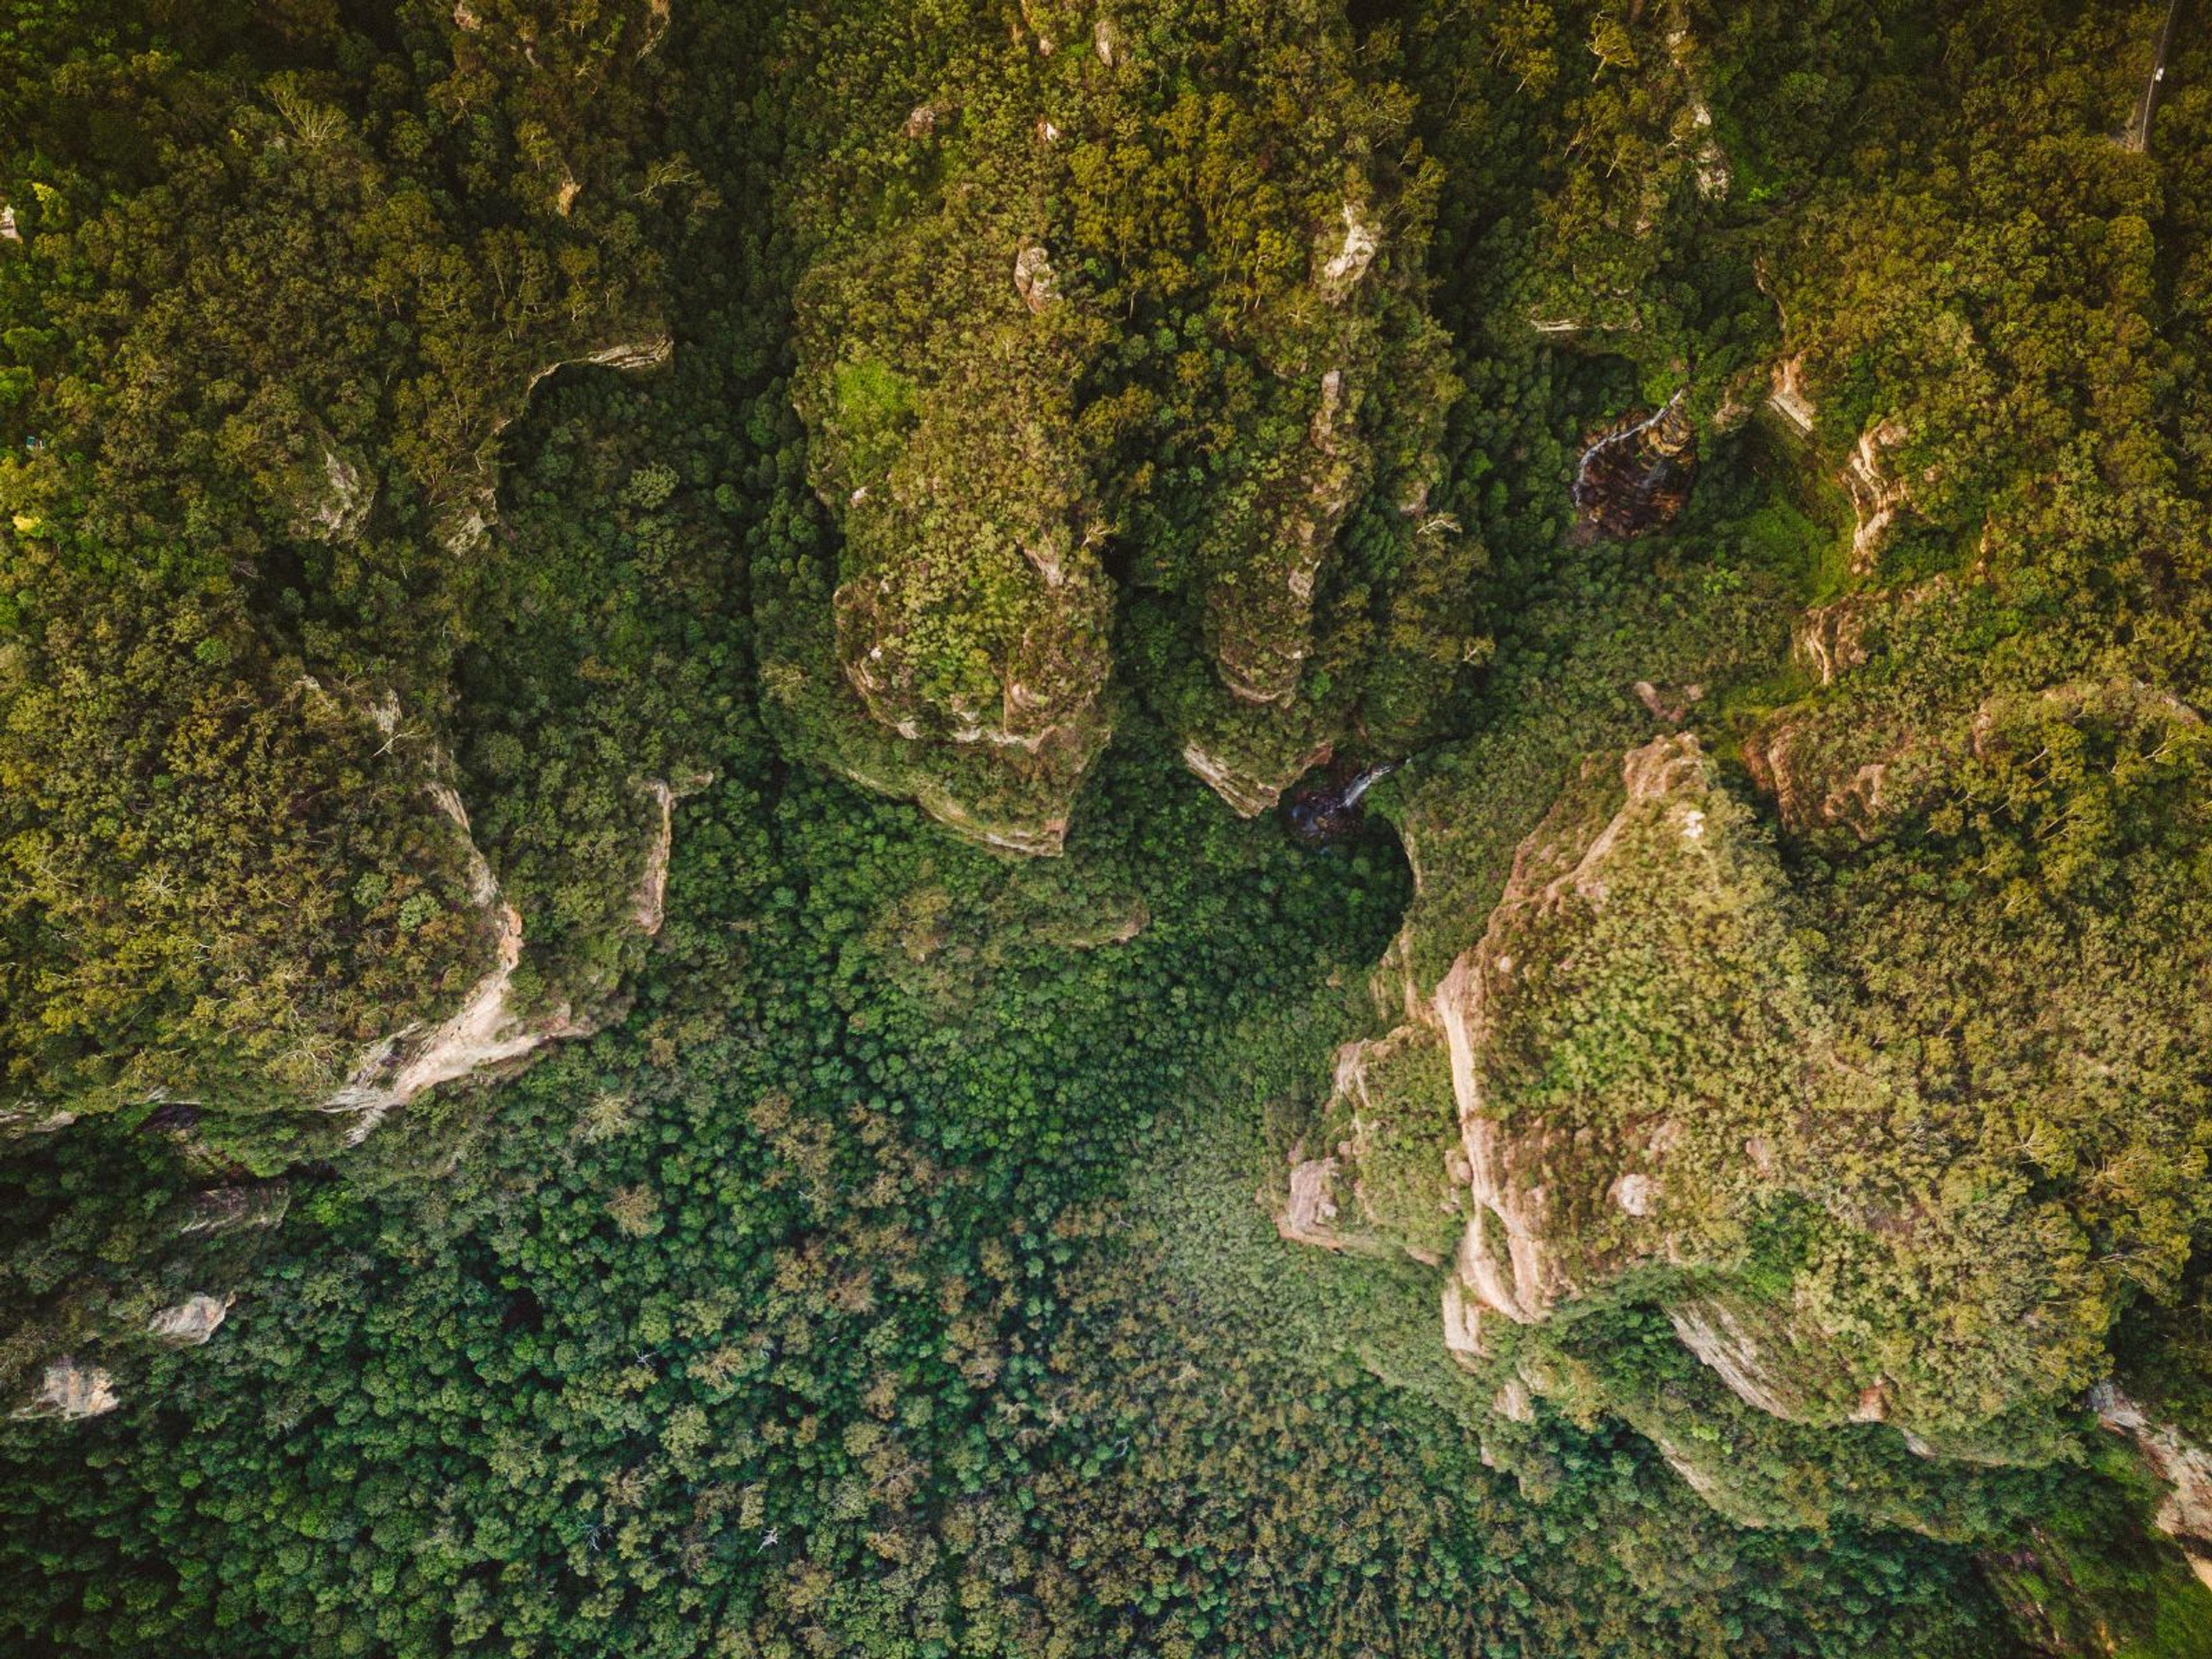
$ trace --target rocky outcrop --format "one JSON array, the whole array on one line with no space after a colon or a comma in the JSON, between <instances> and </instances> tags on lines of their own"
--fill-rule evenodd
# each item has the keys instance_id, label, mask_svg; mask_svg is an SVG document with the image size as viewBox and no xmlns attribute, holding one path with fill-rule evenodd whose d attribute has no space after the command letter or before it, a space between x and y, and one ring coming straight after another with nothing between
<instances>
[{"instance_id":1,"label":"rocky outcrop","mask_svg":"<svg viewBox=\"0 0 2212 1659\"><path fill-rule=\"evenodd\" d=\"M633 898L630 915L638 933L647 938L658 937L665 920L666 884L673 843L673 809L678 800L708 787L714 780L711 774L696 774L672 783L659 779L647 779L641 787L653 805L656 817L646 852L644 865Z\"/></svg>"},{"instance_id":2,"label":"rocky outcrop","mask_svg":"<svg viewBox=\"0 0 2212 1659\"><path fill-rule=\"evenodd\" d=\"M1819 463L1820 469L1841 489L1852 509L1850 568L1856 576L1865 577L1875 572L1881 550L1912 501L1909 481L1897 471L1893 453L1905 445L1909 434L1901 421L1885 417L1863 429L1838 465L1831 453ZM1814 438L1819 410L1807 376L1808 353L1800 350L1775 362L1771 371L1765 402L1785 433L1809 446Z\"/></svg>"},{"instance_id":3,"label":"rocky outcrop","mask_svg":"<svg viewBox=\"0 0 2212 1659\"><path fill-rule=\"evenodd\" d=\"M607 1009L579 1010L566 1000L525 1011L514 1006L514 984L525 950L524 918L503 895L489 862L475 842L466 807L452 785L434 776L422 786L431 802L463 840L468 895L492 928L492 961L450 1016L430 1025L410 1025L385 1036L360 1054L345 1083L320 1103L325 1112L355 1115L348 1144L367 1138L387 1114L428 1090L483 1075L529 1058L550 1044L594 1034L603 1025ZM649 835L630 907L630 921L641 936L654 937L662 922L677 787L655 779L644 786L657 811L658 823ZM384 719L388 729L397 720L395 708ZM431 766L441 766L443 758L433 750Z\"/></svg>"},{"instance_id":4,"label":"rocky outcrop","mask_svg":"<svg viewBox=\"0 0 2212 1659\"><path fill-rule=\"evenodd\" d=\"M1032 243L1023 246L1014 262L1013 278L1016 291L1031 313L1040 313L1057 297L1054 275L1047 250Z\"/></svg>"},{"instance_id":5,"label":"rocky outcrop","mask_svg":"<svg viewBox=\"0 0 2212 1659\"><path fill-rule=\"evenodd\" d=\"M357 539L366 526L376 497L376 480L366 467L341 455L337 448L325 443L321 448L321 461L301 491L291 530L301 538L346 544Z\"/></svg>"},{"instance_id":6,"label":"rocky outcrop","mask_svg":"<svg viewBox=\"0 0 2212 1659\"><path fill-rule=\"evenodd\" d=\"M1362 804L1371 787L1399 769L1397 763L1353 769L1346 766L1336 767L1315 785L1299 790L1285 806L1285 819L1301 841L1316 847L1352 838L1362 833L1364 823Z\"/></svg>"},{"instance_id":7,"label":"rocky outcrop","mask_svg":"<svg viewBox=\"0 0 2212 1659\"><path fill-rule=\"evenodd\" d=\"M19 1419L52 1418L65 1421L75 1421L110 1413L120 1404L108 1370L65 1356L46 1365L40 1389L31 1401L13 1413Z\"/></svg>"},{"instance_id":8,"label":"rocky outcrop","mask_svg":"<svg viewBox=\"0 0 2212 1659\"><path fill-rule=\"evenodd\" d=\"M1799 353L1774 364L1767 401L1770 406L1802 436L1809 437L1814 431L1818 409L1808 394L1803 380L1804 354Z\"/></svg>"},{"instance_id":9,"label":"rocky outcrop","mask_svg":"<svg viewBox=\"0 0 2212 1659\"><path fill-rule=\"evenodd\" d=\"M1345 528L1366 501L1395 502L1387 532L1406 538L1409 568L1443 556L1457 525L1426 509L1439 470L1436 457L1444 385L1443 339L1395 286L1373 205L1347 198L1336 223L1316 237L1305 283L1254 327L1282 403L1260 427L1267 439L1249 447L1242 472L1227 481L1203 546L1203 637L1219 694L1183 700L1185 761L1242 815L1265 810L1360 723L1310 667L1328 658L1331 623L1319 606ZM1422 618L1418 631L1431 637L1441 619Z\"/></svg>"},{"instance_id":10,"label":"rocky outcrop","mask_svg":"<svg viewBox=\"0 0 2212 1659\"><path fill-rule=\"evenodd\" d=\"M1821 687L1832 685L1844 672L1864 665L1869 658L1865 638L1869 607L1869 602L1853 599L1817 606L1808 611L1792 633L1792 656L1812 672Z\"/></svg>"},{"instance_id":11,"label":"rocky outcrop","mask_svg":"<svg viewBox=\"0 0 2212 1659\"><path fill-rule=\"evenodd\" d=\"M2130 1438L2154 1475L2167 1487L2154 1523L2179 1543L2199 1578L2212 1587L2212 1452L2193 1441L2174 1425L2157 1420L2141 1405L2108 1381L2090 1389L2087 1403L2105 1427Z\"/></svg>"},{"instance_id":12,"label":"rocky outcrop","mask_svg":"<svg viewBox=\"0 0 2212 1659\"><path fill-rule=\"evenodd\" d=\"M1293 757L1286 763L1264 772L1211 753L1194 740L1184 746L1182 758L1191 771L1215 791L1240 817L1253 817L1278 805L1284 790L1314 767L1327 763L1334 750L1327 744Z\"/></svg>"},{"instance_id":13,"label":"rocky outcrop","mask_svg":"<svg viewBox=\"0 0 2212 1659\"><path fill-rule=\"evenodd\" d=\"M1233 699L1248 705L1286 708L1295 696L1312 643L1312 603L1317 575L1365 481L1368 453L1350 431L1344 370L1332 368L1322 374L1303 449L1276 459L1285 473L1282 483L1265 492L1257 510L1240 529L1250 540L1209 593L1206 617L1209 644L1223 684Z\"/></svg>"},{"instance_id":14,"label":"rocky outcrop","mask_svg":"<svg viewBox=\"0 0 2212 1659\"><path fill-rule=\"evenodd\" d=\"M470 897L494 918L494 963L470 990L454 1014L428 1028L410 1027L387 1036L361 1055L346 1083L323 1103L325 1111L359 1115L348 1139L356 1143L371 1133L386 1113L428 1089L527 1055L557 1035L581 1035L563 1013L544 1024L517 1018L509 1007L512 982L523 951L523 921L518 910L502 899L488 861L473 840L466 810L451 785L435 780L425 786L434 803L465 841Z\"/></svg>"},{"instance_id":15,"label":"rocky outcrop","mask_svg":"<svg viewBox=\"0 0 2212 1659\"><path fill-rule=\"evenodd\" d=\"M1847 828L1863 842L1875 840L1917 794L1921 781L1940 768L1957 724L1955 713L1892 699L1885 702L1834 696L1806 698L1770 714L1743 740L1741 755L1757 788L1772 799L1783 823L1797 831ZM1792 662L1822 691L1842 687L1874 659L1956 605L1960 595L1948 579L1937 578L1902 592L1854 595L1810 609L1800 620L1792 635Z\"/></svg>"},{"instance_id":16,"label":"rocky outcrop","mask_svg":"<svg viewBox=\"0 0 2212 1659\"><path fill-rule=\"evenodd\" d=\"M181 1238L276 1227L282 1221L289 1206L289 1185L281 1179L235 1183L194 1193L181 1201L174 1229Z\"/></svg>"},{"instance_id":17,"label":"rocky outcrop","mask_svg":"<svg viewBox=\"0 0 2212 1659\"><path fill-rule=\"evenodd\" d=\"M148 1334L162 1341L179 1346L204 1345L224 1322L236 1297L234 1292L219 1298L205 1293L198 1293L177 1305L160 1310L148 1321Z\"/></svg>"},{"instance_id":18,"label":"rocky outcrop","mask_svg":"<svg viewBox=\"0 0 2212 1659\"><path fill-rule=\"evenodd\" d=\"M1534 963L1522 940L1571 909L1607 903L1623 841L1656 829L1694 848L1708 836L1710 780L1695 738L1659 740L1628 755L1620 770L1625 798L1615 814L1589 834L1587 818L1555 813L1516 854L1513 875L1480 945L1457 960L1435 989L1426 1014L1444 1036L1473 1212L1461 1239L1455 1269L1471 1305L1526 1325L1544 1320L1557 1303L1616 1276L1638 1261L1667 1259L1671 1215L1662 1200L1666 1158L1680 1140L1679 1127L1664 1121L1616 1134L1609 1149L1591 1139L1597 1131L1521 1115L1499 1117L1486 1078L1503 1018ZM1574 1212L1594 1212L1586 1226L1570 1219Z\"/></svg>"},{"instance_id":19,"label":"rocky outcrop","mask_svg":"<svg viewBox=\"0 0 2212 1659\"><path fill-rule=\"evenodd\" d=\"M1894 803L1884 789L1893 757L1862 762L1846 772L1830 768L1828 758L1812 748L1819 736L1809 724L1784 718L1771 724L1746 740L1742 753L1754 785L1774 799L1784 821L1795 829L1849 828L1865 842L1876 838L1891 813Z\"/></svg>"},{"instance_id":20,"label":"rocky outcrop","mask_svg":"<svg viewBox=\"0 0 2212 1659\"><path fill-rule=\"evenodd\" d=\"M1962 778L2045 753L2057 727L2069 728L2072 743L2094 732L2125 735L2144 754L2170 755L2203 724L2197 710L2171 693L2125 677L2072 680L2039 688L1984 693L1978 666L1935 645L1982 596L1950 577L1939 577L1904 590L1852 596L1808 611L1794 633L1793 658L1818 690L1765 716L1743 739L1741 754L1755 787L1771 799L1783 824L1799 833L1843 829L1868 843L1955 790ZM1865 689L1864 674L1878 675L1878 690Z\"/></svg>"},{"instance_id":21,"label":"rocky outcrop","mask_svg":"<svg viewBox=\"0 0 2212 1659\"><path fill-rule=\"evenodd\" d=\"M523 941L522 918L511 904L500 903L494 967L473 986L456 1013L427 1030L409 1028L384 1039L362 1055L348 1081L324 1103L325 1111L360 1115L348 1139L356 1142L370 1133L386 1114L429 1088L459 1080L526 1056L557 1037L586 1035L591 1028L568 1019L565 1011L544 1024L516 1018L508 1007L513 979L520 960Z\"/></svg>"},{"instance_id":22,"label":"rocky outcrop","mask_svg":"<svg viewBox=\"0 0 2212 1659\"><path fill-rule=\"evenodd\" d=\"M1895 421L1884 421L1862 433L1854 446L1841 476L1853 507L1852 568L1860 574L1870 574L1882 544L1908 498L1906 485L1893 471L1887 453L1905 442L1905 429Z\"/></svg>"},{"instance_id":23,"label":"rocky outcrop","mask_svg":"<svg viewBox=\"0 0 2212 1659\"><path fill-rule=\"evenodd\" d=\"M1463 662L1449 621L1392 613L1389 592L1324 611L1340 535L1364 502L1384 503L1375 534L1404 540L1403 557L1371 553L1429 608L1461 618L1476 558L1426 505L1453 385L1443 336L1423 312L1417 246L1427 206L1389 159L1402 149L1395 100L1365 94L1354 37L1335 14L1187 19L1157 0L1129 0L1108 12L1069 0L1025 0L1003 27L953 32L927 82L901 82L871 117L927 144L939 166L894 185L882 166L840 153L825 173L841 185L799 184L792 213L819 238L798 293L794 405L809 428L810 480L838 531L825 650L817 612L769 634L763 664L781 734L795 750L1002 851L1057 852L1085 777L1112 731L1110 632L1120 608L1104 556L1109 542L1178 641L1136 689L1167 716L1191 766L1243 814L1266 811L1318 754L1356 728L1387 754L1402 734L1361 720L1378 633L1396 653L1381 701L1398 727L1417 727ZM1079 134L1137 133L1196 99L1231 109L1285 173L1259 211L1258 234L1304 256L1262 270L1217 255L1255 234L1254 204L1201 193L1170 220L1108 211ZM1210 474L1196 546L1170 546L1150 473ZM885 221L851 215L842 196L857 168L903 204ZM1163 280L1188 337L1130 333ZM824 66L823 94L845 97L849 75ZM823 586L794 588L793 605L818 607ZM1291 99L1267 64L1294 67Z\"/></svg>"},{"instance_id":24,"label":"rocky outcrop","mask_svg":"<svg viewBox=\"0 0 2212 1659\"><path fill-rule=\"evenodd\" d=\"M1791 1306L1770 1304L1737 1291L1695 1294L1668 1304L1666 1312L1679 1340L1743 1403L1769 1416L1798 1423L1881 1422L1891 1411L1889 1389L1881 1377L1865 1375L1841 1358L1837 1337Z\"/></svg>"},{"instance_id":25,"label":"rocky outcrop","mask_svg":"<svg viewBox=\"0 0 2212 1659\"><path fill-rule=\"evenodd\" d=\"M77 1114L66 1109L48 1109L35 1102L0 1110L0 1140L55 1133L70 1127L77 1121Z\"/></svg>"},{"instance_id":26,"label":"rocky outcrop","mask_svg":"<svg viewBox=\"0 0 2212 1659\"><path fill-rule=\"evenodd\" d=\"M1284 1237L1334 1248L1390 1249L1441 1267L1440 1314L1445 1347L1470 1369L1506 1364L1538 1393L1562 1389L1563 1407L1615 1409L1676 1445L1694 1471L1744 1516L1796 1514L1779 1490L1747 1496L1700 1447L1698 1407L1626 1398L1605 1374L1555 1348L1587 1311L1630 1302L1658 1308L1722 1397L1770 1422L1826 1429L1882 1425L1944 1458L1994 1455L1950 1380L1960 1356L1895 1288L1936 1271L1978 1329L2008 1333L1973 1358L1985 1398L2027 1397L2089 1357L2049 1289L2069 1260L2063 1234L2027 1221L1993 1176L1970 1188L1937 1166L1914 1186L1882 1173L1880 1149L1893 1121L1922 1114L1911 1079L1881 1066L1848 1031L1845 998L1808 956L1788 878L1748 809L1721 785L1696 736L1683 732L1587 764L1516 852L1480 938L1425 987L1401 965L1409 1018L1386 1036L1352 1044L1340 1054L1319 1151L1297 1161L1277 1216ZM2039 1259L2013 1274L1975 1279L1967 1268L1996 1236Z\"/></svg>"},{"instance_id":27,"label":"rocky outcrop","mask_svg":"<svg viewBox=\"0 0 2212 1659\"><path fill-rule=\"evenodd\" d=\"M1286 1241L1334 1250L1343 1248L1346 1241L1333 1226L1339 1214L1333 1188L1338 1165L1333 1158L1308 1159L1293 1152L1286 1200L1277 1208L1273 1218L1279 1235Z\"/></svg>"},{"instance_id":28,"label":"rocky outcrop","mask_svg":"<svg viewBox=\"0 0 2212 1659\"><path fill-rule=\"evenodd\" d=\"M487 441L494 442L523 414L539 384L566 368L601 367L628 374L649 374L665 366L673 357L673 336L658 330L612 342L602 347L547 362L530 373L513 403L492 421ZM479 468L479 480L458 495L448 495L437 509L434 535L450 556L464 558L479 547L496 519L496 468Z\"/></svg>"},{"instance_id":29,"label":"rocky outcrop","mask_svg":"<svg viewBox=\"0 0 2212 1659\"><path fill-rule=\"evenodd\" d=\"M770 669L801 694L789 702L796 743L856 782L910 799L954 830L1004 851L1057 853L1078 787L1112 730L1102 702L1110 673L1111 588L1099 561L1107 519L1075 422L1075 390L1103 337L1099 321L1066 294L1041 240L992 246L985 231L961 219L957 250L945 246L952 226L924 218L890 240L817 266L802 292L798 407L817 434L808 459L816 492L843 530L841 562L831 604L834 665L770 652ZM878 336L867 295L894 284L928 321L919 335Z\"/></svg>"},{"instance_id":30,"label":"rocky outcrop","mask_svg":"<svg viewBox=\"0 0 2212 1659\"><path fill-rule=\"evenodd\" d=\"M1028 856L1058 856L1063 850L1069 822L1066 816L1055 814L1031 820L1010 820L989 817L948 794L935 794L924 788L916 792L917 804L933 817L961 836L995 850ZM903 793L894 788L883 793Z\"/></svg>"},{"instance_id":31,"label":"rocky outcrop","mask_svg":"<svg viewBox=\"0 0 2212 1659\"><path fill-rule=\"evenodd\" d=\"M1342 207L1343 234L1341 242L1322 265L1316 285L1322 297L1331 305L1342 305L1367 271L1380 248L1376 231L1367 223L1360 208L1348 201Z\"/></svg>"},{"instance_id":32,"label":"rocky outcrop","mask_svg":"<svg viewBox=\"0 0 2212 1659\"><path fill-rule=\"evenodd\" d=\"M603 367L624 374L647 374L664 367L672 358L674 345L672 336L664 331L646 334L632 339L619 340L581 355L561 358L547 363L532 373L525 388L526 398L539 384L562 368L574 367Z\"/></svg>"}]
</instances>

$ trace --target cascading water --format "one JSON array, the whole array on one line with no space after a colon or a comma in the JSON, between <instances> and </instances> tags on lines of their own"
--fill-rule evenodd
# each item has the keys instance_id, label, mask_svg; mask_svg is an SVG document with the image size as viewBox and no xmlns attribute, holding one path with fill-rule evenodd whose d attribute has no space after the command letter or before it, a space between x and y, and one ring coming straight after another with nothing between
<instances>
[{"instance_id":1,"label":"cascading water","mask_svg":"<svg viewBox=\"0 0 2212 1659\"><path fill-rule=\"evenodd\" d=\"M1580 458L1571 494L1581 520L1579 533L1596 533L1622 540L1668 525L1685 504L1697 470L1695 432L1684 410L1684 391L1677 391L1657 411L1641 416L1632 410L1591 441Z\"/></svg>"},{"instance_id":2,"label":"cascading water","mask_svg":"<svg viewBox=\"0 0 2212 1659\"><path fill-rule=\"evenodd\" d=\"M1359 833L1362 820L1358 811L1359 802L1376 783L1401 769L1403 760L1370 766L1342 783L1325 783L1298 793L1284 808L1293 829L1304 839L1316 845Z\"/></svg>"},{"instance_id":3,"label":"cascading water","mask_svg":"<svg viewBox=\"0 0 2212 1659\"><path fill-rule=\"evenodd\" d=\"M1370 768L1359 774L1345 790L1341 798L1343 806L1348 809L1356 805L1372 786L1397 769L1401 763L1390 763Z\"/></svg>"},{"instance_id":4,"label":"cascading water","mask_svg":"<svg viewBox=\"0 0 2212 1659\"><path fill-rule=\"evenodd\" d=\"M1625 442L1632 441L1667 418L1681 401L1686 391L1680 388L1657 410L1643 421L1627 428L1602 435L1582 452L1573 487L1574 498L1579 502L1583 500L1587 486L1589 472L1592 460L1605 450Z\"/></svg>"}]
</instances>

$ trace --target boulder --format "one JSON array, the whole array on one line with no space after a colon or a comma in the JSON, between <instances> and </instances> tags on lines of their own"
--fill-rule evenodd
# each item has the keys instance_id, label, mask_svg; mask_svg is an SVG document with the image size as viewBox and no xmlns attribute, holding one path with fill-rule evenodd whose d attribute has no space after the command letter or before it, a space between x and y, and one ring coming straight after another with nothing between
<instances>
[{"instance_id":1,"label":"boulder","mask_svg":"<svg viewBox=\"0 0 2212 1659\"><path fill-rule=\"evenodd\" d=\"M219 1298L207 1293L197 1293L174 1306L158 1310L149 1321L148 1333L161 1341L179 1346L198 1346L204 1344L224 1322L236 1297L234 1292Z\"/></svg>"}]
</instances>

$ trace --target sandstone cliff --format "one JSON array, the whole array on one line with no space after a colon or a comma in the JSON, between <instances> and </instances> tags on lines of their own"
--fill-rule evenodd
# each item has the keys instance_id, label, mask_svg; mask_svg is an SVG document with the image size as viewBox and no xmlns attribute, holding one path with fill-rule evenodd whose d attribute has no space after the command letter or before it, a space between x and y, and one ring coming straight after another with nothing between
<instances>
[{"instance_id":1,"label":"sandstone cliff","mask_svg":"<svg viewBox=\"0 0 2212 1659\"><path fill-rule=\"evenodd\" d=\"M2120 1224L2096 1182L2038 1193L2019 1173L2022 1153L1981 1139L1980 1113L1874 1036L1882 975L1871 958L1824 937L1852 908L1792 879L1751 807L1723 784L1698 738L1686 732L1587 763L1516 854L1481 933L1433 975L1412 967L1430 954L1402 942L1382 984L1405 1023L1342 1051L1328 1107L1295 1154L1278 1224L1287 1238L1331 1247L1397 1250L1437 1268L1443 1344L1497 1388L1510 1381L1565 1410L1620 1414L1660 1443L1692 1484L1741 1520L1813 1522L1833 1506L1866 1510L1832 1458L2036 1460L2055 1455L2066 1404L2104 1371L2103 1335L2124 1296L2120 1277L2085 1254L2087 1229ZM2047 1004L2039 1031L1988 1032L2023 1100L2061 1097L2100 1065L2157 1072L2148 1055L2126 1060L2129 991L2114 988ZM1581 1351L1577 1329L1650 1309L1714 1384L1706 1399L1638 1379L1611 1350ZM1985 745L2024 718L2062 721L2087 708L2195 728L2187 715L2136 690L2071 686L1978 715ZM1796 1487L1773 1487L1746 1440L1819 1431L1790 1456ZM1927 925L1893 896L1859 942L1875 953ZM2115 1130L2158 1145L2188 1132L2185 1101ZM1885 1500L1891 1520L1943 1529L1927 1491ZM2162 1189L2120 1200L2142 1225L2172 1200Z\"/></svg>"},{"instance_id":2,"label":"sandstone cliff","mask_svg":"<svg viewBox=\"0 0 2212 1659\"><path fill-rule=\"evenodd\" d=\"M1267 20L1261 31L1297 94L1259 78L1243 27L1206 15L1155 27L1157 6L1036 5L1009 33L977 26L855 99L834 41L822 49L842 118L897 135L897 149L861 162L842 152L794 190L793 216L820 237L798 295L799 363L792 398L809 431L809 476L836 536L831 568L792 583L763 665L771 708L790 744L866 787L908 799L959 833L1011 853L1057 853L1085 775L1112 731L1110 629L1133 589L1146 633L1172 641L1135 677L1200 775L1240 814L1257 813L1355 729L1383 745L1407 744L1464 659L1464 577L1474 557L1449 520L1426 511L1452 380L1443 336L1422 310L1420 258L1435 182L1379 161L1407 119L1401 94L1362 83L1340 9ZM1269 191L1221 193L1200 179L1259 153L1278 155ZM1345 531L1366 514L1364 564L1405 577L1397 593L1365 591L1379 576L1346 566ZM1121 178L1139 158L1173 185ZM1158 212L1153 198L1185 191L1188 212ZM1057 50L1068 40L1111 43L1087 53ZM1384 650L1373 639L1376 613L1393 623Z\"/></svg>"}]
</instances>

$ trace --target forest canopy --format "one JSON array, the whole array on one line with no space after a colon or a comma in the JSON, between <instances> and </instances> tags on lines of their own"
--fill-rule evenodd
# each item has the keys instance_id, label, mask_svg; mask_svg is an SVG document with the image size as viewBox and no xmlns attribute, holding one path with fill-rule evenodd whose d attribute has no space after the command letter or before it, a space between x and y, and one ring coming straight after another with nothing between
<instances>
[{"instance_id":1,"label":"forest canopy","mask_svg":"<svg viewBox=\"0 0 2212 1659\"><path fill-rule=\"evenodd\" d=\"M29 1653L836 1656L2212 1654L2212 18L2164 0L21 0L0 18L0 1646Z\"/></svg>"}]
</instances>

